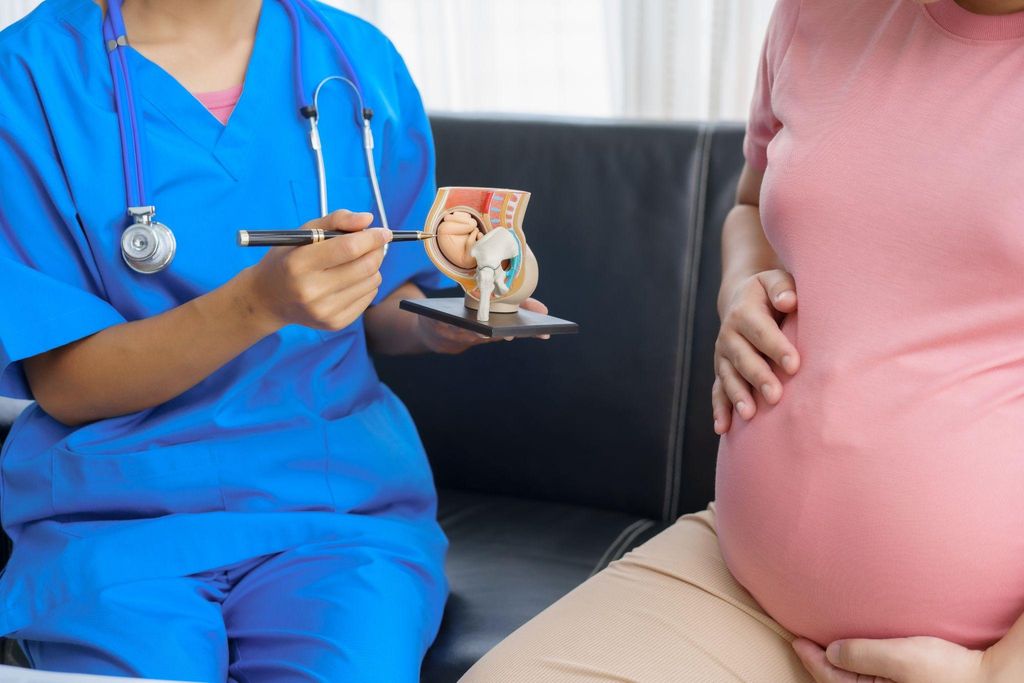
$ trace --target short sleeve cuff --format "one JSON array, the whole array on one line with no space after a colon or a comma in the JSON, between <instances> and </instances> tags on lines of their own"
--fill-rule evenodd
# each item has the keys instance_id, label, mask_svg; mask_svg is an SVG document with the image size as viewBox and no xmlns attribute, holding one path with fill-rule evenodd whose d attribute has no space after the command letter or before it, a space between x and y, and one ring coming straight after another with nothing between
<instances>
[{"instance_id":1,"label":"short sleeve cuff","mask_svg":"<svg viewBox=\"0 0 1024 683\"><path fill-rule=\"evenodd\" d=\"M25 378L20 361L87 337L111 326L124 323L126 319L106 301L91 293L22 267L13 288L8 290L10 297L0 324L0 394L12 398L32 399L31 391Z\"/></svg>"}]
</instances>

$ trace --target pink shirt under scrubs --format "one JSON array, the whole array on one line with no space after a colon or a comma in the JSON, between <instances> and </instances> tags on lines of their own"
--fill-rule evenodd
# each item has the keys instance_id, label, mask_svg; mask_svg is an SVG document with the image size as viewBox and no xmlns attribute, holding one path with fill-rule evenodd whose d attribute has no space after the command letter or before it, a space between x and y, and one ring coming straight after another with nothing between
<instances>
[{"instance_id":1,"label":"pink shirt under scrubs","mask_svg":"<svg viewBox=\"0 0 1024 683\"><path fill-rule=\"evenodd\" d=\"M998 640L1024 610L1024 15L978 16L947 0L923 7L909 0L781 0L771 24L745 147L748 163L766 172L760 209L767 237L796 281L800 309L783 322L783 331L802 354L803 367L790 379L780 370L785 394L775 408L758 399L758 414L748 424L734 414L732 430L720 441L716 515L721 545L729 569L771 615L790 630L824 644L838 638L933 635L978 648Z\"/></svg>"},{"instance_id":2,"label":"pink shirt under scrubs","mask_svg":"<svg viewBox=\"0 0 1024 683\"><path fill-rule=\"evenodd\" d=\"M223 124L227 125L231 115L239 100L244 86L241 84L236 86L222 90L195 94L195 96L210 112L215 117Z\"/></svg>"}]
</instances>

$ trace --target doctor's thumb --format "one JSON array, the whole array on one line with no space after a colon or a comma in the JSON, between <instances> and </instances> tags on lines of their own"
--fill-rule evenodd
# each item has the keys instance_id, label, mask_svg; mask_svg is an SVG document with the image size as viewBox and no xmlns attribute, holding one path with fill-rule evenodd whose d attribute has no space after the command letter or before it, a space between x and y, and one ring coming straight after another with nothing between
<instances>
[{"instance_id":1,"label":"doctor's thumb","mask_svg":"<svg viewBox=\"0 0 1024 683\"><path fill-rule=\"evenodd\" d=\"M348 232L356 232L361 231L367 228L372 224L374 217L372 213L366 212L355 213L345 210L337 210L314 222L318 223L317 228L329 230L340 230Z\"/></svg>"}]
</instances>

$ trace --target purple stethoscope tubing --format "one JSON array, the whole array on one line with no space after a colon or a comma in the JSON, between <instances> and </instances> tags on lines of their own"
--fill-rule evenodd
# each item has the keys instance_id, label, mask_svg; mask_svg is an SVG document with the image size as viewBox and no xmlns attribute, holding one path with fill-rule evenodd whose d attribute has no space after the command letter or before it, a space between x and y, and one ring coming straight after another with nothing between
<instances>
[{"instance_id":1,"label":"purple stethoscope tubing","mask_svg":"<svg viewBox=\"0 0 1024 683\"><path fill-rule=\"evenodd\" d=\"M122 12L122 0L108 0L106 14L103 24L103 32L113 83L113 92L120 137L127 199L130 207L140 207L146 205L146 189L142 159L140 129L131 80L124 49L128 44ZM304 94L301 53L302 49L300 24L296 6L306 13L313 24L327 36L339 62L362 103L362 89L351 63L341 45L315 10L304 0L279 0L287 13L293 30L293 80L300 112L308 116L305 112L313 111ZM360 107L360 119L366 119L369 110Z\"/></svg>"},{"instance_id":2,"label":"purple stethoscope tubing","mask_svg":"<svg viewBox=\"0 0 1024 683\"><path fill-rule=\"evenodd\" d=\"M139 127L130 78L123 52L120 48L127 45L125 29L121 12L121 0L109 0L107 13L103 25L103 36L106 44L113 82L113 90L122 150L123 165L125 172L126 195L130 206L143 206L145 201L144 179L142 165L139 158L141 143L138 134ZM132 139L130 147L124 119L125 101L127 98L127 107ZM136 173L134 183L130 175L134 155L134 169ZM123 84L126 95L122 95L121 88Z\"/></svg>"}]
</instances>

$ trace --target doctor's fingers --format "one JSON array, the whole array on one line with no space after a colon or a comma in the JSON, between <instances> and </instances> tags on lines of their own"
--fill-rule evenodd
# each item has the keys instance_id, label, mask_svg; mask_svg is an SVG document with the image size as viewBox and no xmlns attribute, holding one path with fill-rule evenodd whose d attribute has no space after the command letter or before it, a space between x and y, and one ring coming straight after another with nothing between
<instances>
[{"instance_id":1,"label":"doctor's fingers","mask_svg":"<svg viewBox=\"0 0 1024 683\"><path fill-rule=\"evenodd\" d=\"M549 311L547 306L537 299L530 297L525 300L521 305L521 307L527 310L547 315Z\"/></svg>"},{"instance_id":2,"label":"doctor's fingers","mask_svg":"<svg viewBox=\"0 0 1024 683\"><path fill-rule=\"evenodd\" d=\"M540 301L531 297L522 302L521 308L546 315L549 311L548 307ZM549 334L545 334L537 337L542 340L549 340L552 336Z\"/></svg>"},{"instance_id":3,"label":"doctor's fingers","mask_svg":"<svg viewBox=\"0 0 1024 683\"><path fill-rule=\"evenodd\" d=\"M330 295L313 305L313 314L319 328L335 331L341 330L351 324L365 312L368 307L372 304L378 293L380 282L379 277L373 278L340 292Z\"/></svg>"},{"instance_id":4,"label":"doctor's fingers","mask_svg":"<svg viewBox=\"0 0 1024 683\"><path fill-rule=\"evenodd\" d=\"M324 270L311 275L307 278L306 285L307 301L341 294L349 290L360 291L363 287L371 285L379 286L382 280L380 269L383 257L383 249L364 255L352 262Z\"/></svg>"},{"instance_id":5,"label":"doctor's fingers","mask_svg":"<svg viewBox=\"0 0 1024 683\"><path fill-rule=\"evenodd\" d=\"M286 267L289 271L282 290L290 292L290 298L307 309L324 298L329 297L370 280L379 284L381 277L379 270L383 257L383 248L362 256L350 263L323 270L317 270L310 272L292 272Z\"/></svg>"},{"instance_id":6,"label":"doctor's fingers","mask_svg":"<svg viewBox=\"0 0 1024 683\"><path fill-rule=\"evenodd\" d=\"M459 354L474 346L500 341L500 338L489 338L476 333L437 321L430 321L431 333L433 340L432 347L435 352L446 354Z\"/></svg>"},{"instance_id":7,"label":"doctor's fingers","mask_svg":"<svg viewBox=\"0 0 1024 683\"><path fill-rule=\"evenodd\" d=\"M331 212L326 216L309 221L302 226L303 229L317 229L356 232L366 229L373 223L373 213L365 212L354 213L348 210L342 209Z\"/></svg>"},{"instance_id":8,"label":"doctor's fingers","mask_svg":"<svg viewBox=\"0 0 1024 683\"><path fill-rule=\"evenodd\" d=\"M359 257L352 261L326 269L317 274L316 281L331 289L338 290L352 286L362 281L379 275L384 257L384 248L378 248Z\"/></svg>"},{"instance_id":9,"label":"doctor's fingers","mask_svg":"<svg viewBox=\"0 0 1024 683\"><path fill-rule=\"evenodd\" d=\"M299 269L307 272L311 270L324 270L354 261L366 254L378 250L391 241L393 236L390 230L383 228L372 228L326 240L322 242L299 247L287 257Z\"/></svg>"},{"instance_id":10,"label":"doctor's fingers","mask_svg":"<svg viewBox=\"0 0 1024 683\"><path fill-rule=\"evenodd\" d=\"M496 341L498 340L473 331L438 321L432 319L430 326L432 335L436 340L448 342L452 344L464 347Z\"/></svg>"}]
</instances>

